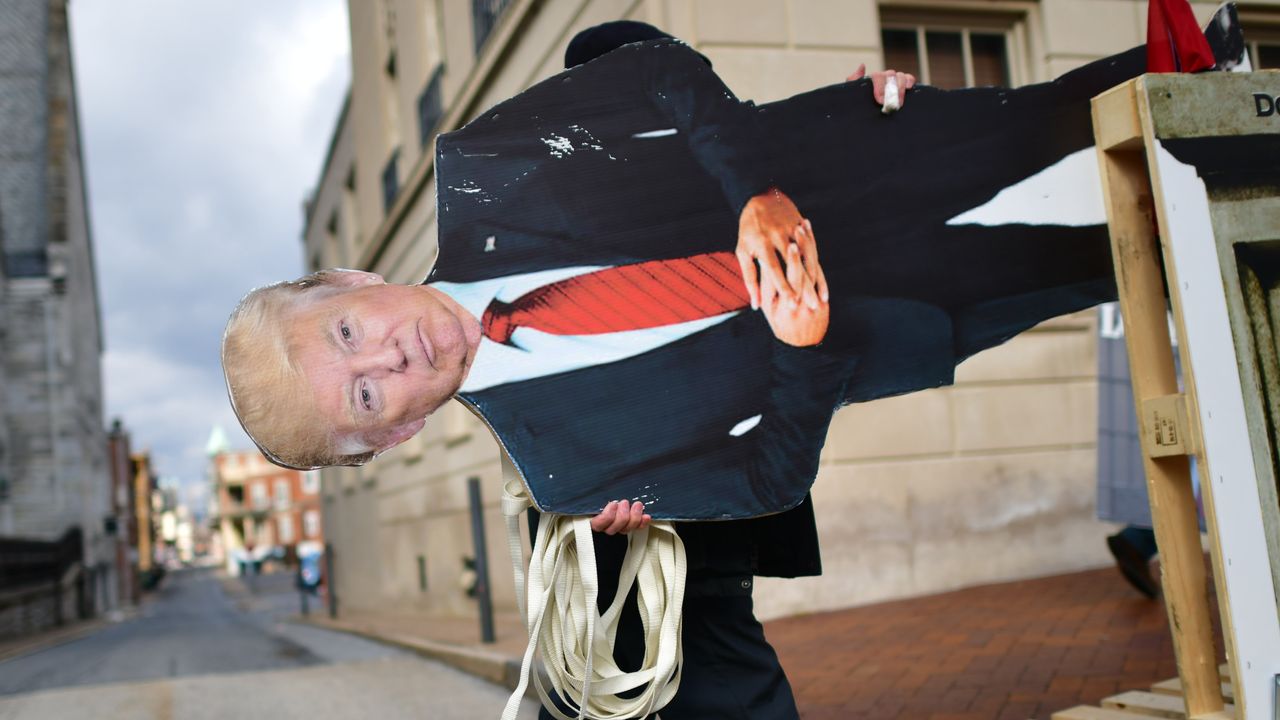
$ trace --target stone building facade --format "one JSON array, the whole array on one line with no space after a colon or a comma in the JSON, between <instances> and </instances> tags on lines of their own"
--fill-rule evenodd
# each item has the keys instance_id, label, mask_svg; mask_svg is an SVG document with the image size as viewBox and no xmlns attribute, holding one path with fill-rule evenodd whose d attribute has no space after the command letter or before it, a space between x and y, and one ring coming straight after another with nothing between
<instances>
[{"instance_id":1,"label":"stone building facade","mask_svg":"<svg viewBox=\"0 0 1280 720\"><path fill-rule=\"evenodd\" d=\"M103 345L65 0L0 0L0 259L0 423L0 536L48 540L80 527L84 545L84 569L95 587L110 589L107 606L115 606L121 579L115 577L111 490L102 405L101 356Z\"/></svg>"},{"instance_id":2,"label":"stone building facade","mask_svg":"<svg viewBox=\"0 0 1280 720\"><path fill-rule=\"evenodd\" d=\"M924 82L947 87L994 82L1015 85L1047 80L1093 59L1140 44L1145 40L1146 2L1138 0L428 0L349 1L353 80L316 187L306 204L305 254L308 270L337 266L375 270L391 281L411 283L424 279L436 255L434 136L462 125L485 109L560 70L565 45L577 31L599 22L627 17L654 23L702 51L738 97L766 102L842 80L861 63L915 71ZM1109 563L1102 538L1113 528L1095 520L1097 406L1096 319L1088 312L1053 320L959 366L956 386L845 408L835 415L814 490L826 572L820 578L758 583L757 610L765 617L854 605L978 584L1066 571ZM322 473L326 532L336 550L335 589L345 604L466 617L476 612L475 602L457 588L472 548L466 478L481 478L489 548L505 547L499 506L502 470L499 450L482 424L454 402L434 414L423 433L363 468L330 468ZM1280 42L1280 2L1249 3L1243 16L1257 52L1274 54ZM513 583L500 550L489 559L499 612L514 609ZM1195 2L1196 13L1206 20L1216 4Z\"/></svg>"}]
</instances>

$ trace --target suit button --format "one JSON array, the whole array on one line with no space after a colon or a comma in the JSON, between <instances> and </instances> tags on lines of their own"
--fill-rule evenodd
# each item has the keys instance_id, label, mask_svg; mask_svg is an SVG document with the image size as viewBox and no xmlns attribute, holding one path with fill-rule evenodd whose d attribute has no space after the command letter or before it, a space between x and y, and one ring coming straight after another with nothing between
<instances>
[{"instance_id":1,"label":"suit button","mask_svg":"<svg viewBox=\"0 0 1280 720\"><path fill-rule=\"evenodd\" d=\"M742 580L740 584L742 589L750 589L753 581L749 580Z\"/></svg>"}]
</instances>

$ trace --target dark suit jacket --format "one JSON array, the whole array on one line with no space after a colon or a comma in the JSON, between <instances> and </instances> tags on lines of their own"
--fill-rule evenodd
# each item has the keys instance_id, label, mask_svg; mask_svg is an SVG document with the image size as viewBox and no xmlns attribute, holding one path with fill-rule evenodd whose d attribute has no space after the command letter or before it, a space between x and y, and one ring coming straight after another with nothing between
<instances>
[{"instance_id":1,"label":"dark suit jacket","mask_svg":"<svg viewBox=\"0 0 1280 720\"><path fill-rule=\"evenodd\" d=\"M864 83L840 84L760 108L737 100L697 54L676 40L631 45L542 82L438 140L437 172L441 255L430 280L465 282L565 266L614 265L734 248L738 211L750 196L776 184L812 219L833 296L831 332L821 346L797 350L773 339L760 313L747 312L667 346L621 361L461 395L488 420L524 476L540 509L591 514L611 498L640 497L659 519L721 519L765 515L797 506L810 488L831 414L838 405L950 383L955 363L1046 318L1099 302L1114 293L1104 229L948 227L944 220L988 200L1001 189L1092 143L1087 98L1141 70L1140 57L1132 53L1102 61L1052 83L1015 90L913 91L909 111L881 118ZM739 421L759 415L760 424L739 437L728 433ZM896 155L889 172L880 161Z\"/></svg>"}]
</instances>

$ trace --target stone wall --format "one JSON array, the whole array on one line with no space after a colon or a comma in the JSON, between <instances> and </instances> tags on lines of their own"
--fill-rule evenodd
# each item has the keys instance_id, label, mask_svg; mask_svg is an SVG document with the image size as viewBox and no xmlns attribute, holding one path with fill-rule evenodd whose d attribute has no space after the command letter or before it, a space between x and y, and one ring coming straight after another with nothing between
<instances>
[{"instance_id":1,"label":"stone wall","mask_svg":"<svg viewBox=\"0 0 1280 720\"><path fill-rule=\"evenodd\" d=\"M79 597L76 585L81 581L78 567L67 574L61 582L0 593L0 641L13 637L39 632L77 619Z\"/></svg>"},{"instance_id":2,"label":"stone wall","mask_svg":"<svg viewBox=\"0 0 1280 720\"><path fill-rule=\"evenodd\" d=\"M92 564L112 559L113 543L105 534L104 519L111 511L102 410L101 327L82 162L74 80L65 0L0 0L0 248L5 278L0 285L0 377L3 381L0 427L0 535L53 539L72 527L82 527L87 557Z\"/></svg>"}]
</instances>

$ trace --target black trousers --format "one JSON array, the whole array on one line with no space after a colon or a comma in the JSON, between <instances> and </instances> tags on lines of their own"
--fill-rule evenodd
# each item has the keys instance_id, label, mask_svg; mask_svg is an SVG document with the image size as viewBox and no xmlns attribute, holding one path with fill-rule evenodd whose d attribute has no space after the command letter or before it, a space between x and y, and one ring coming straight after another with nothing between
<instances>
[{"instance_id":1,"label":"black trousers","mask_svg":"<svg viewBox=\"0 0 1280 720\"><path fill-rule=\"evenodd\" d=\"M753 584L751 547L737 535L743 523L683 524L677 527L685 543L689 562L682 618L683 665L680 685L675 698L654 717L667 720L794 720L799 717L792 690L778 659L754 613L752 595ZM632 588L619 623L614 658L622 670L635 670L641 666L645 652L643 630L636 607L636 588ZM625 545L621 538L596 535L597 564L600 583L599 606L604 609L612 602ZM542 720L554 718L544 707L538 716ZM575 715L560 702L562 712Z\"/></svg>"}]
</instances>

